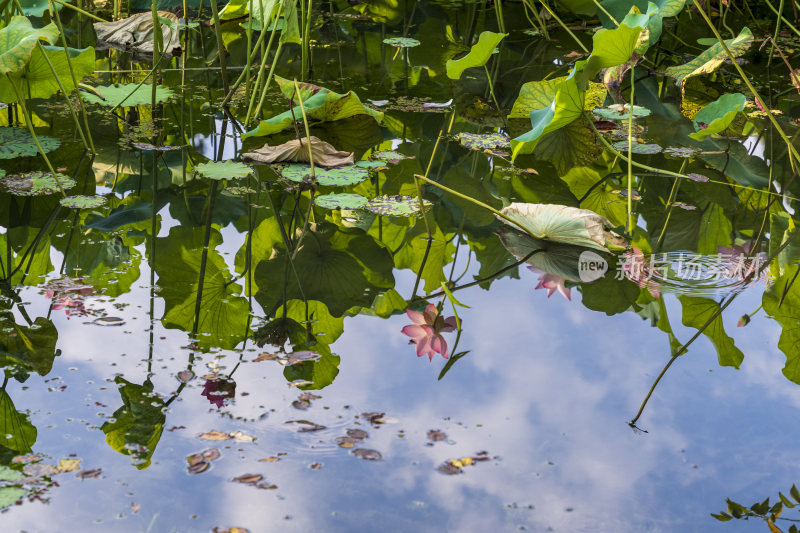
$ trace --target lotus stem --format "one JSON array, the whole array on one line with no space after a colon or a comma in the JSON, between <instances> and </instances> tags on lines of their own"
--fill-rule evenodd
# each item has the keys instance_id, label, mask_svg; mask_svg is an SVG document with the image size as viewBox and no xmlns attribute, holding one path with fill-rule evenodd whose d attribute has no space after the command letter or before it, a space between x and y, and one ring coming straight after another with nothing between
<instances>
[{"instance_id":1,"label":"lotus stem","mask_svg":"<svg viewBox=\"0 0 800 533\"><path fill-rule=\"evenodd\" d=\"M216 0L211 0L211 6L216 38L218 49L219 65L220 65L223 88L225 94L229 93L229 87L226 66L226 51L221 33L221 26L217 2Z\"/></svg>"},{"instance_id":2,"label":"lotus stem","mask_svg":"<svg viewBox=\"0 0 800 533\"><path fill-rule=\"evenodd\" d=\"M95 15L62 0L51 0L61 5L69 8L85 16L95 20L99 22L109 22Z\"/></svg>"},{"instance_id":3,"label":"lotus stem","mask_svg":"<svg viewBox=\"0 0 800 533\"><path fill-rule=\"evenodd\" d=\"M630 103L627 138L628 151L627 170L627 230L630 234L633 230L632 221L632 184L633 180L632 165L632 132L633 118L635 81L634 74L634 63L631 59L631 75Z\"/></svg>"},{"instance_id":4,"label":"lotus stem","mask_svg":"<svg viewBox=\"0 0 800 533\"><path fill-rule=\"evenodd\" d=\"M258 115L270 81L274 65L277 59L278 51L280 51L280 43L273 61L267 81L263 89L259 104L251 114L256 97L261 89L261 82L269 51L271 49L276 33L277 25L275 21L264 53L262 55L261 62L259 67L254 89L251 95L245 120L244 123L246 127L249 123L251 118ZM278 11L274 20L277 21L283 10L282 2L279 6ZM262 41L265 34L263 27L259 40Z\"/></svg>"}]
</instances>

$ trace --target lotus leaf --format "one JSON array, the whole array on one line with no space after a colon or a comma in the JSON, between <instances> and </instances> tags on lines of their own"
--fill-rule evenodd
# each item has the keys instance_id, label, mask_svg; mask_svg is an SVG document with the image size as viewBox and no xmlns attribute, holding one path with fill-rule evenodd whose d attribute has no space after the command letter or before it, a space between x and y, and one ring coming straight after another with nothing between
<instances>
[{"instance_id":1,"label":"lotus leaf","mask_svg":"<svg viewBox=\"0 0 800 533\"><path fill-rule=\"evenodd\" d=\"M252 152L243 154L244 158L260 163L269 163L289 161L294 162L309 162L308 148L310 143L305 138L292 140L277 146L266 145ZM311 152L315 166L332 167L354 164L354 157L352 152L339 151L332 145L311 135L310 140Z\"/></svg>"},{"instance_id":2,"label":"lotus leaf","mask_svg":"<svg viewBox=\"0 0 800 533\"><path fill-rule=\"evenodd\" d=\"M88 209L101 207L106 204L106 199L102 196L97 195L95 196L76 195L63 198L60 200L60 204L65 207L73 209Z\"/></svg>"},{"instance_id":3,"label":"lotus leaf","mask_svg":"<svg viewBox=\"0 0 800 533\"><path fill-rule=\"evenodd\" d=\"M70 177L57 173L58 182L51 172L35 171L18 175L10 175L6 177L0 176L0 185L8 194L27 197L48 195L60 192L59 183L64 190L70 189L76 185L76 182Z\"/></svg>"},{"instance_id":4,"label":"lotus leaf","mask_svg":"<svg viewBox=\"0 0 800 533\"><path fill-rule=\"evenodd\" d=\"M93 24L97 37L99 45L121 49L138 53L153 54L154 50L154 29L153 16L151 12L145 12L112 22L98 22ZM160 23L162 35L163 50L171 54L176 55L180 53L180 34L176 27L179 22L177 15L166 11L158 11L159 18L165 20Z\"/></svg>"},{"instance_id":5,"label":"lotus leaf","mask_svg":"<svg viewBox=\"0 0 800 533\"><path fill-rule=\"evenodd\" d=\"M657 144L652 144L641 143L635 140L631 143L631 153L640 154L655 154L662 151L662 147ZM623 152L628 152L628 141L625 140L614 142L613 147L617 150Z\"/></svg>"},{"instance_id":6,"label":"lotus leaf","mask_svg":"<svg viewBox=\"0 0 800 533\"><path fill-rule=\"evenodd\" d=\"M195 166L195 171L204 177L214 180L224 180L245 178L252 173L252 168L243 163L229 160L227 161L202 163Z\"/></svg>"},{"instance_id":7,"label":"lotus leaf","mask_svg":"<svg viewBox=\"0 0 800 533\"><path fill-rule=\"evenodd\" d=\"M314 173L317 183L322 186L332 186L336 187L354 185L363 181L369 177L369 170L355 165L331 169L315 168ZM307 181L311 179L311 169L310 165L300 164L292 164L281 170L281 176L292 181L299 182Z\"/></svg>"},{"instance_id":8,"label":"lotus leaf","mask_svg":"<svg viewBox=\"0 0 800 533\"><path fill-rule=\"evenodd\" d=\"M665 73L669 76L677 80L677 85L682 85L688 77L703 74L707 74L716 70L727 58L726 52L720 43L716 43L694 59L687 63L682 65L666 68ZM744 27L736 38L725 40L726 45L736 58L746 52L753 40L753 35L749 28Z\"/></svg>"},{"instance_id":9,"label":"lotus leaf","mask_svg":"<svg viewBox=\"0 0 800 533\"><path fill-rule=\"evenodd\" d=\"M35 48L32 53L30 61L25 69L9 74L17 88L26 87L25 96L31 98L48 98L60 90L59 81L66 91L70 94L75 88L66 55L62 47L43 46ZM79 82L94 71L95 63L95 50L91 47L81 49L68 48L69 59L75 75L75 79ZM3 76L0 80L0 101L11 103L17 103L17 97L11 82ZM48 64L48 60L59 79L54 79L53 72Z\"/></svg>"},{"instance_id":10,"label":"lotus leaf","mask_svg":"<svg viewBox=\"0 0 800 533\"><path fill-rule=\"evenodd\" d=\"M384 195L370 200L363 208L379 215L388 216L408 217L420 215L419 200L417 197L397 195ZM433 205L428 201L423 199L423 205L426 210L430 209Z\"/></svg>"},{"instance_id":11,"label":"lotus leaf","mask_svg":"<svg viewBox=\"0 0 800 533\"><path fill-rule=\"evenodd\" d=\"M417 40L412 38L402 37L393 37L391 38L387 38L383 40L383 43L398 48L409 48L419 46L421 43Z\"/></svg>"},{"instance_id":12,"label":"lotus leaf","mask_svg":"<svg viewBox=\"0 0 800 533\"><path fill-rule=\"evenodd\" d=\"M152 86L148 84L139 85L134 83L130 84L122 84L114 86L99 86L94 89L101 95L99 96L91 92L82 93L84 100L88 102L98 104L103 106L115 108L120 106L125 107L133 107L147 105L151 105L152 99ZM174 95L173 91L166 87L158 86L156 90L156 103L161 103L165 102Z\"/></svg>"},{"instance_id":13,"label":"lotus leaf","mask_svg":"<svg viewBox=\"0 0 800 533\"><path fill-rule=\"evenodd\" d=\"M739 93L733 94L725 94L715 101L702 108L695 116L693 121L696 132L689 135L692 138L699 141L710 135L723 132L733 121L740 112L744 110L747 100L743 94Z\"/></svg>"},{"instance_id":14,"label":"lotus leaf","mask_svg":"<svg viewBox=\"0 0 800 533\"><path fill-rule=\"evenodd\" d=\"M330 194L319 196L315 198L315 204L320 207L327 209L344 209L348 210L357 209L363 207L368 203L368 199L360 195L348 193L338 193L336 194Z\"/></svg>"},{"instance_id":15,"label":"lotus leaf","mask_svg":"<svg viewBox=\"0 0 800 533\"><path fill-rule=\"evenodd\" d=\"M452 79L459 79L466 68L477 67L481 67L485 65L493 53L498 45L508 34L502 33L496 33L489 31L483 31L480 35L476 44L472 46L470 52L465 56L457 60L447 60L446 67L447 76Z\"/></svg>"},{"instance_id":16,"label":"lotus leaf","mask_svg":"<svg viewBox=\"0 0 800 533\"><path fill-rule=\"evenodd\" d=\"M59 32L55 24L51 23L43 28L34 28L26 17L18 16L13 16L4 28L0 29L0 75L17 72L26 66L39 41L44 40L53 44L59 36Z\"/></svg>"}]
</instances>

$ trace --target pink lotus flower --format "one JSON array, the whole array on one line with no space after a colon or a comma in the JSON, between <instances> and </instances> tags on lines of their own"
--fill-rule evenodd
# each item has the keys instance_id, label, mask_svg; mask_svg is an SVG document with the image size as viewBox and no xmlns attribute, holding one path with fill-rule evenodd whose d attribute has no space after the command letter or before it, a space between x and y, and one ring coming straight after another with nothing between
<instances>
[{"instance_id":1,"label":"pink lotus flower","mask_svg":"<svg viewBox=\"0 0 800 533\"><path fill-rule=\"evenodd\" d=\"M548 289L547 297L549 298L553 293L557 291L569 301L571 301L571 289L566 287L565 282L566 282L565 278L549 273L543 271L533 266L526 267L531 271L537 274L541 274L535 290L542 289Z\"/></svg>"},{"instance_id":2,"label":"pink lotus flower","mask_svg":"<svg viewBox=\"0 0 800 533\"><path fill-rule=\"evenodd\" d=\"M405 326L402 330L402 334L412 337L408 344L415 344L417 356L421 356L427 354L431 362L435 353L441 354L446 360L449 356L447 343L440 333L445 332L453 332L457 327L456 317L443 318L435 305L429 303L423 314L408 308L406 312L413 324Z\"/></svg>"}]
</instances>

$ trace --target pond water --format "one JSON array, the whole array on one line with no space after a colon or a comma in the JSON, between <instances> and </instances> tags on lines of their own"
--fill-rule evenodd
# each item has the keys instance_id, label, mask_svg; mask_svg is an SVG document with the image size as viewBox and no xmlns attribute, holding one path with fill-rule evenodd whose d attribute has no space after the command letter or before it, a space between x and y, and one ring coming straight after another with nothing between
<instances>
[{"instance_id":1,"label":"pond water","mask_svg":"<svg viewBox=\"0 0 800 533\"><path fill-rule=\"evenodd\" d=\"M241 26L243 18L183 29L183 54L158 64L164 96L146 85L120 104L113 85L130 94L153 66L125 50L98 51L85 82L100 89L83 91L93 155L62 96L32 97L0 111L0 364L6 373L0 392L0 513L4 531L443 531L748 531L768 529L769 508L786 495L777 525L788 530L797 515L790 490L799 481L794 420L800 401L797 337L800 311L794 213L791 155L777 131L757 109L732 63L720 62L679 85L663 69L684 63L712 44L696 12L664 17L663 39L635 69L635 103L645 108L628 129L629 108L610 107L619 95L631 99L628 78L590 85L588 98L607 111L579 117L544 136L536 147L516 153L541 103L550 92L522 84L569 75L576 61L589 55L548 15L548 41L536 27L528 3L384 2L314 3L309 59L290 40L276 58L274 46L223 108L226 89L244 71L248 51L266 44ZM353 154L356 164L329 170L315 167L253 161L254 151L309 135ZM574 211L539 211L510 223L495 212L517 217L521 204L583 207L611 221L593 244L570 229L559 243L526 235L526 224L574 225ZM786 74L774 76L753 44L741 66L770 98L787 133L796 135L796 95ZM752 102L713 136L688 137L706 129L688 118L730 91L746 93ZM482 30L508 33L488 62L450 79L446 62L475 43ZM97 45L89 19L66 8L60 12L70 46ZM732 12L722 23L771 34L769 18ZM26 109L59 180L54 180L23 125ZM595 26L568 14L571 32L591 49ZM746 520L718 520L739 511L769 497L771 504ZM62 192L98 199L98 204L61 205ZM388 37L410 37L422 44L405 48L384 43ZM258 89L275 62L277 76L262 100ZM218 67L218 36L228 48L226 74ZM600 274L586 271L587 257L602 267ZM29 96L44 81L27 77ZM636 170L628 170L629 134ZM111 20L110 7L99 6L96 14ZM208 4L192 17L208 21ZM31 17L36 28L51 20Z\"/></svg>"}]
</instances>

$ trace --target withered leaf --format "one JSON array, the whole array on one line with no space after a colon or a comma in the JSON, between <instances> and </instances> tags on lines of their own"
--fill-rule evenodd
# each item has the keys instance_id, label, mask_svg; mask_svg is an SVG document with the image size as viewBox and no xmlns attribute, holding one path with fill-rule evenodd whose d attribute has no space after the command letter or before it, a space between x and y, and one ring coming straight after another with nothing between
<instances>
[{"instance_id":1,"label":"withered leaf","mask_svg":"<svg viewBox=\"0 0 800 533\"><path fill-rule=\"evenodd\" d=\"M439 430L429 430L427 437L430 441L437 442L447 439L447 435L443 432Z\"/></svg>"},{"instance_id":2,"label":"withered leaf","mask_svg":"<svg viewBox=\"0 0 800 533\"><path fill-rule=\"evenodd\" d=\"M207 461L202 460L190 465L187 469L189 474L198 474L203 472L209 468L210 464Z\"/></svg>"},{"instance_id":3,"label":"withered leaf","mask_svg":"<svg viewBox=\"0 0 800 533\"><path fill-rule=\"evenodd\" d=\"M198 436L204 440L217 441L223 441L232 439L228 434L217 430L213 430L202 434Z\"/></svg>"},{"instance_id":4,"label":"withered leaf","mask_svg":"<svg viewBox=\"0 0 800 533\"><path fill-rule=\"evenodd\" d=\"M76 477L83 479L97 478L101 476L102 470L100 467L95 469L88 469L82 470L76 473Z\"/></svg>"},{"instance_id":5,"label":"withered leaf","mask_svg":"<svg viewBox=\"0 0 800 533\"><path fill-rule=\"evenodd\" d=\"M246 474L233 478L232 481L244 484L255 484L263 479L263 476L260 474Z\"/></svg>"},{"instance_id":6,"label":"withered leaf","mask_svg":"<svg viewBox=\"0 0 800 533\"><path fill-rule=\"evenodd\" d=\"M365 460L378 460L382 459L382 455L378 451L370 449L364 449L358 448L360 449L354 449L352 452L355 456Z\"/></svg>"},{"instance_id":7,"label":"withered leaf","mask_svg":"<svg viewBox=\"0 0 800 533\"><path fill-rule=\"evenodd\" d=\"M326 429L326 426L321 425L311 422L307 420L294 420L285 422L285 425L289 428L295 429L298 432L311 432Z\"/></svg>"},{"instance_id":8,"label":"withered leaf","mask_svg":"<svg viewBox=\"0 0 800 533\"><path fill-rule=\"evenodd\" d=\"M346 433L348 437L359 441L367 438L369 434L365 431L360 429L348 429Z\"/></svg>"},{"instance_id":9,"label":"withered leaf","mask_svg":"<svg viewBox=\"0 0 800 533\"><path fill-rule=\"evenodd\" d=\"M243 154L244 159L260 163L293 162L310 162L308 153L309 145L308 139L310 139L311 154L315 165L327 168L354 164L354 155L350 152L338 151L334 146L311 135L310 138L295 139L276 146L266 145L252 152Z\"/></svg>"}]
</instances>

